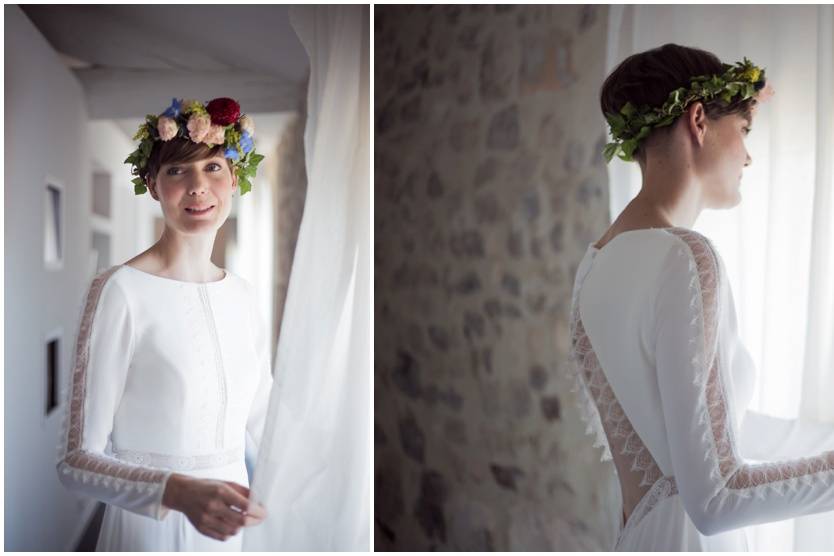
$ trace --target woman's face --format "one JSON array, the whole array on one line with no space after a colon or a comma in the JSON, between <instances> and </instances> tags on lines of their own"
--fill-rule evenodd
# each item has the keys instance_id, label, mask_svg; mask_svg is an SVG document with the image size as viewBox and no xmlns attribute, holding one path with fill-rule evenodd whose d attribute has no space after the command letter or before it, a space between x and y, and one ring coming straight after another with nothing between
<instances>
[{"instance_id":1,"label":"woman's face","mask_svg":"<svg viewBox=\"0 0 834 556\"><path fill-rule=\"evenodd\" d=\"M705 207L716 209L733 207L741 203L740 185L743 169L752 162L745 144L745 140L750 130L750 122L739 114L731 114L709 122L709 130L706 135L703 154L700 158L702 162L701 174L704 191Z\"/></svg>"},{"instance_id":2,"label":"woman's face","mask_svg":"<svg viewBox=\"0 0 834 556\"><path fill-rule=\"evenodd\" d=\"M227 161L223 156L220 155L188 163L171 163L162 165L157 174L156 180L149 183L151 195L160 202L167 226L185 234L214 233L226 220L231 210L231 200L232 194L237 185L237 176L233 174Z\"/></svg>"}]
</instances>

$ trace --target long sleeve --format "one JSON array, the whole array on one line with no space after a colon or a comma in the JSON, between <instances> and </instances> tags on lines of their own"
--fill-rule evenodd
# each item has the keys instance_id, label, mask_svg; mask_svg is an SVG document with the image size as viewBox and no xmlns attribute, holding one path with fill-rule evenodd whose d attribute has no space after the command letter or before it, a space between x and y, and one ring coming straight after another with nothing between
<instances>
[{"instance_id":1,"label":"long sleeve","mask_svg":"<svg viewBox=\"0 0 834 556\"><path fill-rule=\"evenodd\" d=\"M65 415L66 432L59 447L59 457L56 465L59 478L66 488L135 513L160 520L171 510L161 504L166 482L172 472L126 463L104 453L112 428L114 419L124 388L133 350L134 329L127 299L118 285L110 278L117 266L95 277L90 287L84 305L75 348L74 365L69 386L69 397Z\"/></svg>"},{"instance_id":2,"label":"long sleeve","mask_svg":"<svg viewBox=\"0 0 834 556\"><path fill-rule=\"evenodd\" d=\"M665 263L656 304L656 360L659 388L669 443L672 466L683 505L698 530L707 535L755 524L780 520L834 509L834 451L811 450L804 457L755 463L745 461L737 441L740 431L733 412L729 376L733 370L726 368L719 335L735 333L722 327L722 301L726 294L717 253L706 238L692 231L675 229L677 245L672 248Z\"/></svg>"},{"instance_id":3,"label":"long sleeve","mask_svg":"<svg viewBox=\"0 0 834 556\"><path fill-rule=\"evenodd\" d=\"M741 428L739 447L742 456L747 459L760 460L797 458L823 450L834 450L834 424L823 423L801 419L787 419L773 416L747 409Z\"/></svg>"},{"instance_id":4,"label":"long sleeve","mask_svg":"<svg viewBox=\"0 0 834 556\"><path fill-rule=\"evenodd\" d=\"M256 453L259 452L266 421L273 382L273 378L271 370L272 361L270 350L270 343L263 320L255 304L254 296L250 286L250 318L254 332L254 339L257 358L258 386L248 415L246 429L255 446Z\"/></svg>"}]
</instances>

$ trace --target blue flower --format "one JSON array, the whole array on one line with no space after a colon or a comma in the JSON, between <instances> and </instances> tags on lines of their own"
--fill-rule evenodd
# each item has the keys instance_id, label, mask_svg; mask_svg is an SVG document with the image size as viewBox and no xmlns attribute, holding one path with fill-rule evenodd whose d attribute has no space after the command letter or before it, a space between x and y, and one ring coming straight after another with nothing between
<instances>
[{"instance_id":1,"label":"blue flower","mask_svg":"<svg viewBox=\"0 0 834 556\"><path fill-rule=\"evenodd\" d=\"M179 116L181 108L182 108L181 101L173 97L172 102L170 107L166 109L163 115L172 118L176 118Z\"/></svg>"},{"instance_id":2,"label":"blue flower","mask_svg":"<svg viewBox=\"0 0 834 556\"><path fill-rule=\"evenodd\" d=\"M244 131L240 139L240 145L243 150L244 154L248 154L254 147L252 136L250 135L248 131Z\"/></svg>"},{"instance_id":3,"label":"blue flower","mask_svg":"<svg viewBox=\"0 0 834 556\"><path fill-rule=\"evenodd\" d=\"M225 149L224 156L226 158L228 158L234 161L237 161L240 157L239 153L237 149L231 146Z\"/></svg>"}]
</instances>

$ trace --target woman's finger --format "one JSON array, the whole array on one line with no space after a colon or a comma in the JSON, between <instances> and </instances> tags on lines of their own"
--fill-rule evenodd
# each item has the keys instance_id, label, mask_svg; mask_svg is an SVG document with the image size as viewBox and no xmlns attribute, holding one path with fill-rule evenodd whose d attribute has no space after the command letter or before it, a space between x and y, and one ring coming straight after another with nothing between
<instances>
[{"instance_id":1,"label":"woman's finger","mask_svg":"<svg viewBox=\"0 0 834 556\"><path fill-rule=\"evenodd\" d=\"M216 516L224 522L234 527L242 527L245 523L245 516L240 512L233 509L225 505L220 511L215 513Z\"/></svg>"},{"instance_id":2,"label":"woman's finger","mask_svg":"<svg viewBox=\"0 0 834 556\"><path fill-rule=\"evenodd\" d=\"M245 518L244 527L248 527L260 524L264 521L264 518L257 518L250 515L249 515Z\"/></svg>"},{"instance_id":3,"label":"woman's finger","mask_svg":"<svg viewBox=\"0 0 834 556\"><path fill-rule=\"evenodd\" d=\"M265 507L259 503L255 501L249 500L249 509L247 514L259 519L265 518L267 514Z\"/></svg>"},{"instance_id":4,"label":"woman's finger","mask_svg":"<svg viewBox=\"0 0 834 556\"><path fill-rule=\"evenodd\" d=\"M224 484L225 488L221 489L220 496L223 502L230 506L235 506L244 512L248 512L249 504L248 498L243 495L231 485L234 483L225 482Z\"/></svg>"},{"instance_id":5,"label":"woman's finger","mask_svg":"<svg viewBox=\"0 0 834 556\"><path fill-rule=\"evenodd\" d=\"M236 534L237 530L235 527L212 515L207 517L206 524L207 528L225 537L231 536ZM225 540L224 538L219 540Z\"/></svg>"},{"instance_id":6,"label":"woman's finger","mask_svg":"<svg viewBox=\"0 0 834 556\"><path fill-rule=\"evenodd\" d=\"M222 535L219 531L210 528L206 528L199 531L204 535L219 541L225 541L224 535Z\"/></svg>"},{"instance_id":7,"label":"woman's finger","mask_svg":"<svg viewBox=\"0 0 834 556\"><path fill-rule=\"evenodd\" d=\"M232 481L228 481L225 483L235 490L248 499L250 496L250 489L247 487L238 483Z\"/></svg>"}]
</instances>

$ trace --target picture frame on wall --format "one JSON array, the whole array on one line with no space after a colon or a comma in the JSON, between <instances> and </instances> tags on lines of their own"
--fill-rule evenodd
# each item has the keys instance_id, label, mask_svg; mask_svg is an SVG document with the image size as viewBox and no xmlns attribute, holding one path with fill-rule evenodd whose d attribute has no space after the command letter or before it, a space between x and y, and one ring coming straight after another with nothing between
<instances>
[{"instance_id":1,"label":"picture frame on wall","mask_svg":"<svg viewBox=\"0 0 834 556\"><path fill-rule=\"evenodd\" d=\"M64 194L65 188L62 182L55 177L47 175L45 179L44 200L44 218L43 222L44 240L44 265L47 270L59 270L63 268L65 231L64 226Z\"/></svg>"}]
</instances>

